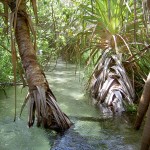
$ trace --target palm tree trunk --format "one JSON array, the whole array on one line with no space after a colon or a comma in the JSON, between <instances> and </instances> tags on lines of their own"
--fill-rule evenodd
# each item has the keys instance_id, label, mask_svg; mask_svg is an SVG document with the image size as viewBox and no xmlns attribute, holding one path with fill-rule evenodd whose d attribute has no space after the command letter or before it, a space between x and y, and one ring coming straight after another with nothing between
<instances>
[{"instance_id":1,"label":"palm tree trunk","mask_svg":"<svg viewBox=\"0 0 150 150\"><path fill-rule=\"evenodd\" d=\"M16 25L15 34L16 39L18 46L19 52L23 66L23 67L25 71L27 82L29 86L29 94L27 98L29 101L29 118L28 123L29 127L33 125L35 117L35 113L36 111L37 119L37 124L38 126L42 124L46 127L56 130L64 130L69 128L71 124L71 122L67 116L61 111L56 102L56 101L55 97L50 89L44 73L37 61L36 53L34 49L34 47L31 41L30 35L29 24L27 18L28 17L26 11L26 4L25 0L22 0L22 1L18 9ZM14 10L14 5L10 5L11 3L9 5L11 8L11 10Z\"/></svg>"}]
</instances>

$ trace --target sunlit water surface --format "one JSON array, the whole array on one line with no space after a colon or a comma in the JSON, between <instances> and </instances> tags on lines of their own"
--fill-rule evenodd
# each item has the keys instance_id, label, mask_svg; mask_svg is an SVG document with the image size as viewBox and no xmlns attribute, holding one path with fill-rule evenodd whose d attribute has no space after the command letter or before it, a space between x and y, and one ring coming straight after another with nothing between
<instances>
[{"instance_id":1,"label":"sunlit water surface","mask_svg":"<svg viewBox=\"0 0 150 150\"><path fill-rule=\"evenodd\" d=\"M62 135L56 133L52 131L39 128L36 127L36 125L29 129L27 126L27 116L28 110L26 106L20 119L19 115L21 106L27 93L27 89L21 90L21 86L17 88L17 118L15 123L14 120L14 88L8 88L6 89L8 97L7 99L2 91L0 91L0 150L136 150L140 149L140 142L142 130L136 132L133 128L133 120L134 116L125 115L121 116L116 116L106 119L90 104L90 100L87 95L85 95L83 79L83 72L76 71L76 65L67 64L59 60L56 67L54 71L47 71L46 74L47 78L61 108L70 118L74 124L71 128ZM51 64L52 68L56 64Z\"/></svg>"}]
</instances>

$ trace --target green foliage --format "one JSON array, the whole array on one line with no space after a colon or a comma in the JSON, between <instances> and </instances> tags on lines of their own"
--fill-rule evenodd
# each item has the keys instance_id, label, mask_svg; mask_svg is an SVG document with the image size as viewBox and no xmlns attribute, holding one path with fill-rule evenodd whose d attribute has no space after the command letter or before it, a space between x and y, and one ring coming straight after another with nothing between
<instances>
[{"instance_id":1,"label":"green foliage","mask_svg":"<svg viewBox=\"0 0 150 150\"><path fill-rule=\"evenodd\" d=\"M137 104L133 104L131 105L126 105L126 112L132 113L136 113L137 112L137 108L138 108Z\"/></svg>"},{"instance_id":2,"label":"green foliage","mask_svg":"<svg viewBox=\"0 0 150 150\"><path fill-rule=\"evenodd\" d=\"M105 51L106 48L111 47L114 51L114 53L123 53L123 64L127 64L128 72L132 80L139 91L143 85L143 81L146 77L150 69L150 54L148 53L148 49L141 51L149 42L149 27L146 20L143 16L142 1L136 1L136 5L133 1L115 0L117 1L101 0L95 0L91 1L87 0L66 0L68 1L62 0L57 1L51 0L37 0L38 12L38 24L35 24L34 14L29 2L28 10L31 15L33 23L36 27L37 37L37 47L38 51L41 50L43 54L38 56L39 61L42 66L47 66L49 62L60 57L67 61L87 66L86 69L89 78L94 67L100 59L102 51ZM0 46L1 50L1 56L0 64L2 69L1 78L4 79L8 78L8 80L12 79L12 75L11 60L9 52L2 46ZM9 36L6 31L5 18L1 16L0 21L0 35L1 33L0 42L8 49L10 49ZM0 4L0 11L3 12L4 7Z\"/></svg>"},{"instance_id":3,"label":"green foliage","mask_svg":"<svg viewBox=\"0 0 150 150\"><path fill-rule=\"evenodd\" d=\"M149 57L148 48L144 48L148 45L149 41L148 35L146 30L150 27L144 24L148 23L143 19L142 9L142 3L137 1L136 4L132 1L125 1L123 0L119 1L115 1L95 0L92 5L88 4L82 4L80 5L83 15L83 19L86 23L86 27L84 29L81 33L85 38L82 38L83 36L79 36L81 37L81 42L86 44L82 47L81 46L83 57L87 56L85 63L93 70L101 58L101 52L107 50L105 49L112 48L114 51L114 53L122 53L122 61L133 83L134 87L139 90L142 86L143 81L146 77L150 69L150 61ZM89 54L84 56L84 53Z\"/></svg>"},{"instance_id":4,"label":"green foliage","mask_svg":"<svg viewBox=\"0 0 150 150\"><path fill-rule=\"evenodd\" d=\"M12 63L11 58L11 54L12 53L8 52L10 46L9 41L6 34L6 26L4 22L4 18L0 17L0 36L1 34L0 39L0 82L8 82L13 80L12 66L11 61ZM2 10L2 7L0 7L0 10Z\"/></svg>"},{"instance_id":5,"label":"green foliage","mask_svg":"<svg viewBox=\"0 0 150 150\"><path fill-rule=\"evenodd\" d=\"M12 66L11 61L11 54L1 48L0 53L0 67L1 69L0 74L0 82L9 82L13 80Z\"/></svg>"},{"instance_id":6,"label":"green foliage","mask_svg":"<svg viewBox=\"0 0 150 150\"><path fill-rule=\"evenodd\" d=\"M73 3L74 2L66 3L60 1L59 3L56 1L50 0L52 1L46 1L46 5L44 1L38 1L39 9L38 16L39 14L39 22L37 27L38 45L38 49L43 50L44 54L45 52L48 58L45 58L45 60L49 61L61 56L65 59L67 60L74 60L74 58L69 57L69 59L67 57L72 52L71 48L68 44L71 40L77 33L79 30L80 22L76 19L80 18L77 12L77 5L79 5L77 2ZM65 47L67 47L67 49L65 52ZM74 45L74 42L70 42L73 43Z\"/></svg>"}]
</instances>

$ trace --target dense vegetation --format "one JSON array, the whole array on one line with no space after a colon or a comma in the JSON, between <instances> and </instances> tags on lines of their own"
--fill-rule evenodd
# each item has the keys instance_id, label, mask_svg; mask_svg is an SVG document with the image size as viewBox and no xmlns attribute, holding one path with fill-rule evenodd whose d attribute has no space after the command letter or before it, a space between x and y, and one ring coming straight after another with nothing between
<instances>
[{"instance_id":1,"label":"dense vegetation","mask_svg":"<svg viewBox=\"0 0 150 150\"><path fill-rule=\"evenodd\" d=\"M132 1L126 0L119 0L113 1L107 0L95 0L91 1L85 0L61 0L57 1L51 0L38 0L37 5L35 1L31 0L31 4L25 1L14 1L10 0L6 1L0 0L1 4L0 5L0 50L0 66L1 70L0 75L0 81L1 85L14 82L25 82L24 77L24 72L25 72L27 82L29 86L29 94L26 100L30 101L30 108L28 124L32 127L35 117L35 110L37 111L38 125L44 122L46 126L53 127L57 125L58 129L66 130L70 127L71 122L67 116L61 111L56 102L53 94L48 84L44 73L37 62L37 54L39 62L45 70L49 68L49 62L60 58L71 63L84 66L86 69L85 73L89 88L97 106L109 108L108 111L117 112L125 110L123 105L132 104L134 100L138 100L146 80L143 97L146 95L149 84L149 77L147 78L150 69L149 36L149 12L150 6L147 0L142 2L137 0ZM149 104L148 98L146 106L143 115L147 111ZM28 15L26 11L31 15L31 20ZM146 127L144 131L145 134L147 132ZM146 100L146 98L141 98L141 100ZM19 48L14 45L17 43ZM138 122L137 129L140 126ZM27 6L29 10L25 10ZM143 104L139 109L143 108ZM149 148L149 144L145 147ZM11 10L8 9L9 6Z\"/></svg>"},{"instance_id":2,"label":"dense vegetation","mask_svg":"<svg viewBox=\"0 0 150 150\"><path fill-rule=\"evenodd\" d=\"M141 89L146 78L150 68L149 63L149 57L148 48L146 48L149 44L149 32L147 23L147 19L148 15L145 8L145 14L143 14L142 1L135 1L117 1L113 2L96 0L92 2L86 1L64 1L53 1L55 0L48 1L44 1L38 0L38 24L34 23L36 27L37 37L37 52L42 51L43 55L39 55L39 60L45 69L49 61L61 57L65 60L78 64L83 64L81 65L87 66L88 74L86 71L87 76L91 76L92 69L96 64L100 58L101 54L107 48L111 46L113 53L122 53L122 61L125 67L130 68L127 70L130 78L135 88L137 93L140 93ZM10 33L9 24L5 24L7 18L5 17L2 4L0 8L1 16L1 23L0 30L1 34L0 41L1 52L0 59L1 63L0 82L9 82L13 81L13 77L11 61L10 42ZM27 10L31 13L33 22L36 22L33 13L31 9ZM18 75L18 80L20 80Z\"/></svg>"}]
</instances>

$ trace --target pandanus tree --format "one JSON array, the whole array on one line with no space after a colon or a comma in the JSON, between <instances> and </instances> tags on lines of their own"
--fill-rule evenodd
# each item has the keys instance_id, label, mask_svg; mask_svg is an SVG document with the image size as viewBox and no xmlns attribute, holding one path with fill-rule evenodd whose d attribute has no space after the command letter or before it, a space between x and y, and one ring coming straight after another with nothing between
<instances>
[{"instance_id":1,"label":"pandanus tree","mask_svg":"<svg viewBox=\"0 0 150 150\"><path fill-rule=\"evenodd\" d=\"M110 53L109 49L104 52L104 53L101 57L101 58L95 67L93 71L92 76L89 82L90 82L90 86L91 94L92 95L94 104L98 106L101 112L105 114L109 113L120 113L126 110L126 106L131 105L133 104L134 96L134 90L124 68L119 55L115 55Z\"/></svg>"},{"instance_id":2,"label":"pandanus tree","mask_svg":"<svg viewBox=\"0 0 150 150\"><path fill-rule=\"evenodd\" d=\"M147 53L149 46L147 46L147 42L145 28L143 21L141 9L142 4L137 1L129 1L119 0L115 1L107 0L95 0L91 2L93 3L88 2L80 5L81 18L82 26L82 31L76 35L76 37L72 38L72 42L69 41L67 46L70 46L70 50L73 55L77 57L81 53L83 57L87 66L86 69L90 69L89 84L89 88L93 99L96 106L100 107L102 112L114 112L126 110L128 104L132 105L135 98L134 87L141 87L140 81L146 77L147 73L147 67L146 63L150 62L148 58L147 60L149 54ZM140 37L142 33L144 36Z\"/></svg>"},{"instance_id":3,"label":"pandanus tree","mask_svg":"<svg viewBox=\"0 0 150 150\"><path fill-rule=\"evenodd\" d=\"M124 98L130 97L132 101L134 96L131 84L127 77L124 68L129 71L131 66L134 71L135 76L140 75L144 79L146 75L149 71L149 61L146 61L150 55L145 53L150 47L149 45L143 45L149 41L145 38L141 38L139 33L145 33L143 34L146 38L150 36L146 33L149 33L149 26L147 25L147 17L145 22L144 18L138 18L135 13L136 11L141 14L136 7L134 10L134 18L128 14L129 19L131 19L129 24L124 22L120 19L123 18L123 14L124 7L122 6L116 8L122 8L120 14L118 9L112 9L115 3L118 5L116 1L102 1L96 0L97 8L95 5L95 14L93 14L91 9L85 7L86 9L92 17L86 16L87 20L91 22L97 23L92 33L92 39L98 33L101 33L101 35L99 34L99 38L96 39L99 44L100 45L94 44L100 47L91 50L89 60L93 57L98 53L99 49L105 51L96 61L96 65L92 74L91 80L90 80L93 97L96 99L96 103L99 106L108 108L109 107L113 107L113 110L116 110L116 102L118 102L118 108L122 108L122 105L119 104L121 97ZM150 96L149 92L150 88L150 75L148 75L141 98L138 110L135 124L135 128L138 129L141 125L143 119L147 111L147 117L143 132L142 139L141 150L149 150L150 146L150 135L148 134L150 129ZM106 55L108 48L116 51L117 56L112 55L108 57ZM144 15L149 18L149 7L150 9L149 1L144 1L144 5L147 6L145 10L148 14ZM120 60L119 53L122 53L122 55L127 56L122 60L123 66L121 66ZM111 10L109 10L108 16L110 17L105 17L105 11L109 7L107 6L111 6ZM116 19L112 17L113 11L116 17ZM134 43L136 48L132 47L131 43ZM134 80L135 84L139 82L138 80ZM119 2L125 5L125 1ZM134 26L134 30L131 26L132 22ZM138 51L139 45L142 50ZM129 51L125 51L126 48ZM135 8L136 3L134 3ZM147 65L143 62L145 61ZM145 67L147 68L145 72ZM143 54L146 54L144 57ZM137 59L142 58L139 60ZM122 26L119 25L122 24Z\"/></svg>"},{"instance_id":4,"label":"pandanus tree","mask_svg":"<svg viewBox=\"0 0 150 150\"><path fill-rule=\"evenodd\" d=\"M132 104L134 99L134 90L131 83L126 74L126 70L124 66L124 62L130 57L134 59L134 56L130 48L129 42L133 42L133 37L134 33L133 30L134 22L137 26L141 25L141 20L134 21L134 16L131 12L131 8L134 8L132 2L131 4L123 0L119 1L116 1L95 0L90 2L80 4L79 8L80 16L81 16L82 28L80 25L81 32L79 32L65 45L67 46L63 49L67 51L71 58L74 57L81 59L84 58L87 70L92 70L90 73L89 87L92 96L95 100L94 102L98 107L102 108L101 111L115 111L113 112L125 110L123 105ZM109 99L109 103L105 103L105 99ZM83 64L83 60L79 60L78 62L82 61ZM127 99L124 102L123 99ZM131 64L127 64L130 66Z\"/></svg>"},{"instance_id":5,"label":"pandanus tree","mask_svg":"<svg viewBox=\"0 0 150 150\"><path fill-rule=\"evenodd\" d=\"M125 111L127 104L132 105L135 95L133 87L126 73L126 70L123 63L124 59L128 57L133 55L129 46L129 38L133 35L128 32L128 37L125 33L127 30L127 26L126 22L134 18L132 14L131 16L131 11L129 7L126 7L130 5L123 0L119 1L112 1L96 0L92 2L92 7L89 5L81 5L81 8L84 9L84 13L83 18L86 23L89 24L87 29L84 32L85 36L91 37L87 40L89 44L89 49L85 48L85 52L89 51L89 55L86 61L88 66L93 65L94 67L90 77L89 84L89 88L91 92L92 97L94 100L94 104L99 107L101 111L105 113L110 112L120 112Z\"/></svg>"},{"instance_id":6,"label":"pandanus tree","mask_svg":"<svg viewBox=\"0 0 150 150\"><path fill-rule=\"evenodd\" d=\"M69 128L71 124L71 122L67 116L62 112L57 103L54 95L50 88L45 75L43 71L37 61L36 50L36 43L33 44L32 39L33 37L35 41L35 34L31 20L27 12L27 1L25 0L1 0L1 1L4 5L5 11L3 12L8 12L8 8L10 8L11 12L10 26L11 30L10 32L11 34L11 47L14 67L16 67L15 63L16 59L16 54L15 41L16 41L21 60L24 70L27 83L28 83L29 91L24 103L22 109L28 100L29 106L29 112L28 123L29 127L33 125L34 124L35 116L36 114L37 120L37 124L38 126L42 125L51 129L58 130L65 130ZM37 12L36 1L32 0L31 3L32 3L35 16L37 19ZM32 34L34 36L31 36L31 32Z\"/></svg>"}]
</instances>

